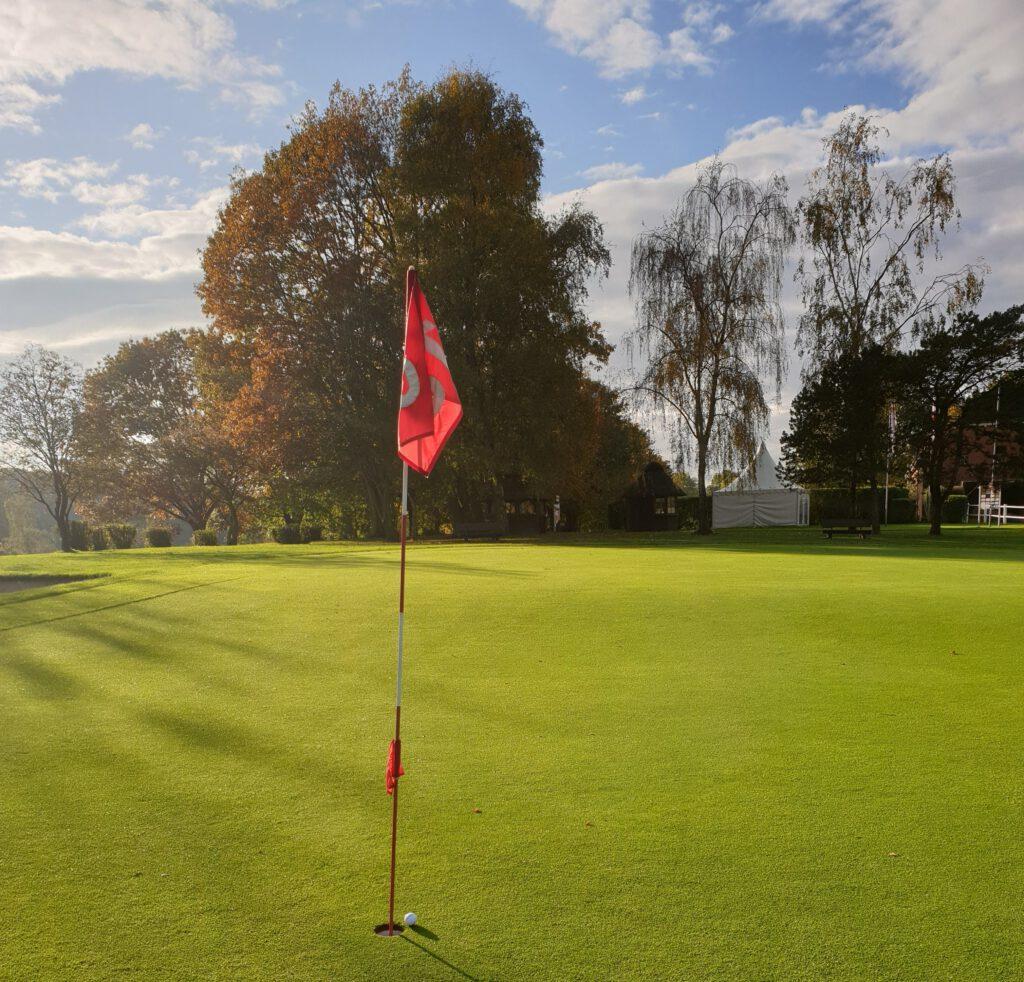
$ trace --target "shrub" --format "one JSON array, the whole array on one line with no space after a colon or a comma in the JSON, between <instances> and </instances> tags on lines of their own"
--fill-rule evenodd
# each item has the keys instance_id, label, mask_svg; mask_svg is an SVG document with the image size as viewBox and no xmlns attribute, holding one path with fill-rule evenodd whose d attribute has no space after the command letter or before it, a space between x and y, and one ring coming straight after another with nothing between
<instances>
[{"instance_id":1,"label":"shrub","mask_svg":"<svg viewBox=\"0 0 1024 982\"><path fill-rule=\"evenodd\" d=\"M149 546L154 547L169 547L172 545L173 535L172 529L166 526L154 526L146 529L145 537Z\"/></svg>"},{"instance_id":2,"label":"shrub","mask_svg":"<svg viewBox=\"0 0 1024 982\"><path fill-rule=\"evenodd\" d=\"M257 528L241 532L239 536L239 544L259 544L267 541L267 536L265 530Z\"/></svg>"},{"instance_id":3,"label":"shrub","mask_svg":"<svg viewBox=\"0 0 1024 982\"><path fill-rule=\"evenodd\" d=\"M302 532L300 526L292 524L284 524L273 529L272 534L274 541L280 544L298 544L302 542Z\"/></svg>"},{"instance_id":4,"label":"shrub","mask_svg":"<svg viewBox=\"0 0 1024 982\"><path fill-rule=\"evenodd\" d=\"M92 550L97 551L102 551L108 548L109 544L104 527L94 527L89 529L89 538Z\"/></svg>"},{"instance_id":5,"label":"shrub","mask_svg":"<svg viewBox=\"0 0 1024 982\"><path fill-rule=\"evenodd\" d=\"M90 544L89 529L86 522L78 520L72 520L69 524L69 535L71 548L76 551L88 551Z\"/></svg>"},{"instance_id":6,"label":"shrub","mask_svg":"<svg viewBox=\"0 0 1024 982\"><path fill-rule=\"evenodd\" d=\"M964 495L949 495L943 504L941 515L943 524L959 524L963 522L968 498Z\"/></svg>"},{"instance_id":7,"label":"shrub","mask_svg":"<svg viewBox=\"0 0 1024 982\"><path fill-rule=\"evenodd\" d=\"M303 543L320 542L323 538L323 531L321 526L302 526L301 531L301 539Z\"/></svg>"},{"instance_id":8,"label":"shrub","mask_svg":"<svg viewBox=\"0 0 1024 982\"><path fill-rule=\"evenodd\" d=\"M105 530L108 541L111 547L115 549L127 549L131 548L135 541L137 533L137 528L133 525L125 523L115 523L105 526Z\"/></svg>"},{"instance_id":9,"label":"shrub","mask_svg":"<svg viewBox=\"0 0 1024 982\"><path fill-rule=\"evenodd\" d=\"M197 546L214 546L218 545L218 539L216 531L212 529L198 529L193 532L193 544Z\"/></svg>"},{"instance_id":10,"label":"shrub","mask_svg":"<svg viewBox=\"0 0 1024 982\"><path fill-rule=\"evenodd\" d=\"M889 524L907 524L917 522L916 511L916 502L905 497L894 499L890 498L888 509L888 520Z\"/></svg>"},{"instance_id":11,"label":"shrub","mask_svg":"<svg viewBox=\"0 0 1024 982\"><path fill-rule=\"evenodd\" d=\"M678 497L676 500L676 512L678 519L680 529L695 529L697 526L699 497Z\"/></svg>"}]
</instances>

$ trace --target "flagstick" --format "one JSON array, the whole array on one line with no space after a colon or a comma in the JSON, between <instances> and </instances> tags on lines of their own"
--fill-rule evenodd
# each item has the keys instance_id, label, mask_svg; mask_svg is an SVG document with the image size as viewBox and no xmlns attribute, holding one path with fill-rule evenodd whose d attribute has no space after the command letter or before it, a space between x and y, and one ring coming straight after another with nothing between
<instances>
[{"instance_id":1,"label":"flagstick","mask_svg":"<svg viewBox=\"0 0 1024 982\"><path fill-rule=\"evenodd\" d=\"M403 469L400 532L401 557L400 562L400 586L398 624L395 720L394 788L392 798L392 815L389 904L388 918L388 935L392 937L394 930L394 912L399 778L401 767L400 719L401 711L403 654L404 602L408 508L408 464L403 462Z\"/></svg>"},{"instance_id":2,"label":"flagstick","mask_svg":"<svg viewBox=\"0 0 1024 982\"><path fill-rule=\"evenodd\" d=\"M392 799L392 813L389 900L387 931L389 937L394 935L394 910L399 787L401 768L400 718L401 714L403 655L404 623L404 602L408 513L408 464L403 461L400 525L400 582L397 649L394 754L394 785ZM405 316L408 317L410 286L414 271L410 265L406 274L405 305Z\"/></svg>"}]
</instances>

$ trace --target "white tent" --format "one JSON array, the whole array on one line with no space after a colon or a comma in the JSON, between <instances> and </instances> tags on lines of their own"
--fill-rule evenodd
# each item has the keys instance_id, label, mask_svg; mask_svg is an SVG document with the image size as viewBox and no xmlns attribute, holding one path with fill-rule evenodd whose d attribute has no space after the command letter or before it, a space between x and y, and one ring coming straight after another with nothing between
<instances>
[{"instance_id":1,"label":"white tent","mask_svg":"<svg viewBox=\"0 0 1024 982\"><path fill-rule=\"evenodd\" d=\"M763 443L756 458L747 471L726 487L712 493L712 528L757 527L792 525L807 525L809 521L809 496L802 488L784 485L776 476L775 463Z\"/></svg>"}]
</instances>

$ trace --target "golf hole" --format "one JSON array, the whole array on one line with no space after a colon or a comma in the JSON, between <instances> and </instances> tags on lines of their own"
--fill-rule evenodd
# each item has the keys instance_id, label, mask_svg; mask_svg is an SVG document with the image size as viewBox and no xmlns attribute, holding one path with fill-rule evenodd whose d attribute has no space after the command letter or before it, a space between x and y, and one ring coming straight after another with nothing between
<instances>
[{"instance_id":1,"label":"golf hole","mask_svg":"<svg viewBox=\"0 0 1024 982\"><path fill-rule=\"evenodd\" d=\"M388 923L383 923L374 927L374 933L379 936L384 937L388 937ZM404 924L395 922L393 926L393 934L391 936L396 936L404 931Z\"/></svg>"}]
</instances>

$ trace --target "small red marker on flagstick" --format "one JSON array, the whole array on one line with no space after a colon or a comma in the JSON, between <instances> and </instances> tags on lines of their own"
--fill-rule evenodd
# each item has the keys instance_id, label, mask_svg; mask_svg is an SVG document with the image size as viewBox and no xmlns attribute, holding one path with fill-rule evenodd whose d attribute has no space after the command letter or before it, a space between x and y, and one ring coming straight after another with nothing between
<instances>
[{"instance_id":1,"label":"small red marker on flagstick","mask_svg":"<svg viewBox=\"0 0 1024 982\"><path fill-rule=\"evenodd\" d=\"M392 801L388 920L374 929L377 935L390 937L404 928L394 920L397 844L399 779L403 774L400 731L401 718L406 554L408 530L408 482L409 466L426 477L430 473L444 446L462 417L462 407L448 368L439 333L414 269L410 265L406 275L405 304L405 337L400 406L398 417L398 455L403 461L400 525L400 570L394 739L389 746L385 784Z\"/></svg>"}]
</instances>

